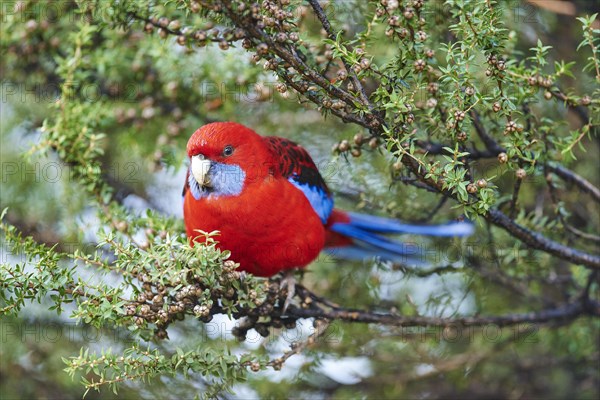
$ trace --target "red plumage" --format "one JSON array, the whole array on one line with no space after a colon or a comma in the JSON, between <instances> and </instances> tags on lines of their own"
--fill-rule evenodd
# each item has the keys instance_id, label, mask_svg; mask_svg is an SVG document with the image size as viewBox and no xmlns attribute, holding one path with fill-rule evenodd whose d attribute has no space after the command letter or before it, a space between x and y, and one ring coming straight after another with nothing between
<instances>
[{"instance_id":1,"label":"red plumage","mask_svg":"<svg viewBox=\"0 0 600 400\"><path fill-rule=\"evenodd\" d=\"M303 148L286 139L273 137L262 137L244 126L233 123L214 123L205 126L196 131L188 142L187 150L190 157L199 153L210 159L240 166L246 175L242 192L236 196L210 196L194 199L187 180L184 189L184 216L187 233L190 238L198 237L197 229L207 232L218 230L221 234L216 238L220 248L230 250L232 259L240 264L240 269L259 276L271 276L283 270L305 266L315 259L325 244L325 228L305 195L287 179L291 174L311 170L315 173L310 177L326 187L311 158ZM224 157L221 152L225 146L234 146L234 152L228 157Z\"/></svg>"}]
</instances>

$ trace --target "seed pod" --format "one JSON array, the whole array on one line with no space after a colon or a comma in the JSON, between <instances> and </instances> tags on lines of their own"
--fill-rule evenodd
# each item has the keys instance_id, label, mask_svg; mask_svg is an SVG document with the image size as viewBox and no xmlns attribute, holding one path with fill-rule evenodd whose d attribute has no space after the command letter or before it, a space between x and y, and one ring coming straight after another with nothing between
<instances>
[{"instance_id":1,"label":"seed pod","mask_svg":"<svg viewBox=\"0 0 600 400\"><path fill-rule=\"evenodd\" d=\"M348 140L342 140L339 145L338 147L341 152L345 152L349 150L350 146Z\"/></svg>"},{"instance_id":2,"label":"seed pod","mask_svg":"<svg viewBox=\"0 0 600 400\"><path fill-rule=\"evenodd\" d=\"M376 149L378 147L379 143L377 138L371 138L369 142L369 147L372 149Z\"/></svg>"},{"instance_id":3,"label":"seed pod","mask_svg":"<svg viewBox=\"0 0 600 400\"><path fill-rule=\"evenodd\" d=\"M588 95L586 95L582 97L581 102L582 105L587 106L591 104L592 100L590 96Z\"/></svg>"},{"instance_id":4,"label":"seed pod","mask_svg":"<svg viewBox=\"0 0 600 400\"><path fill-rule=\"evenodd\" d=\"M361 146L364 140L364 137L362 133L358 133L356 134L355 134L353 139L354 143L358 146Z\"/></svg>"},{"instance_id":5,"label":"seed pod","mask_svg":"<svg viewBox=\"0 0 600 400\"><path fill-rule=\"evenodd\" d=\"M336 100L332 102L332 106L331 107L336 110L340 110L344 108L345 106L344 102L340 100Z\"/></svg>"},{"instance_id":6,"label":"seed pod","mask_svg":"<svg viewBox=\"0 0 600 400\"><path fill-rule=\"evenodd\" d=\"M164 329L156 329L155 334L155 336L159 339L167 339L168 337L167 331Z\"/></svg>"},{"instance_id":7,"label":"seed pod","mask_svg":"<svg viewBox=\"0 0 600 400\"><path fill-rule=\"evenodd\" d=\"M280 82L276 84L276 89L278 92L283 94L284 93L287 91L287 86L283 83Z\"/></svg>"},{"instance_id":8,"label":"seed pod","mask_svg":"<svg viewBox=\"0 0 600 400\"><path fill-rule=\"evenodd\" d=\"M222 50L228 50L229 48L229 44L226 40L223 40L219 41L219 48Z\"/></svg>"},{"instance_id":9,"label":"seed pod","mask_svg":"<svg viewBox=\"0 0 600 400\"><path fill-rule=\"evenodd\" d=\"M515 121L511 120L512 121L508 121L505 127L505 132L510 133L515 132L517 129L517 125Z\"/></svg>"},{"instance_id":10,"label":"seed pod","mask_svg":"<svg viewBox=\"0 0 600 400\"><path fill-rule=\"evenodd\" d=\"M415 40L419 42L422 42L426 40L428 36L426 32L421 30L420 30L416 32L415 36Z\"/></svg>"},{"instance_id":11,"label":"seed pod","mask_svg":"<svg viewBox=\"0 0 600 400\"><path fill-rule=\"evenodd\" d=\"M206 31L202 30L199 30L194 32L193 37L195 40L202 41L206 40L207 36L207 35Z\"/></svg>"},{"instance_id":12,"label":"seed pod","mask_svg":"<svg viewBox=\"0 0 600 400\"><path fill-rule=\"evenodd\" d=\"M158 19L158 25L163 28L167 28L169 25L170 21L169 19L165 17L162 17Z\"/></svg>"},{"instance_id":13,"label":"seed pod","mask_svg":"<svg viewBox=\"0 0 600 400\"><path fill-rule=\"evenodd\" d=\"M288 36L287 34L283 32L278 32L276 36L276 41L280 43L283 43L287 41L288 40Z\"/></svg>"},{"instance_id":14,"label":"seed pod","mask_svg":"<svg viewBox=\"0 0 600 400\"><path fill-rule=\"evenodd\" d=\"M262 55L266 55L268 52L268 45L265 43L261 43L256 47L258 54Z\"/></svg>"},{"instance_id":15,"label":"seed pod","mask_svg":"<svg viewBox=\"0 0 600 400\"><path fill-rule=\"evenodd\" d=\"M426 62L422 59L419 59L414 62L414 67L416 71L420 71L419 72L424 70L426 66Z\"/></svg>"}]
</instances>

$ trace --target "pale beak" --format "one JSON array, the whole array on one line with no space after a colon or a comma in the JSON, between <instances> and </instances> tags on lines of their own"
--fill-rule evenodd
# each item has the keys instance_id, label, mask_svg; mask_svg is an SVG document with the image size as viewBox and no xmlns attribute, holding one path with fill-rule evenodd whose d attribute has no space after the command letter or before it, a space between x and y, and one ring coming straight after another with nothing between
<instances>
[{"instance_id":1,"label":"pale beak","mask_svg":"<svg viewBox=\"0 0 600 400\"><path fill-rule=\"evenodd\" d=\"M211 166L211 160L205 159L204 155L200 154L191 157L191 172L195 179L201 187L210 187L211 185L210 179L208 175L209 170Z\"/></svg>"}]
</instances>

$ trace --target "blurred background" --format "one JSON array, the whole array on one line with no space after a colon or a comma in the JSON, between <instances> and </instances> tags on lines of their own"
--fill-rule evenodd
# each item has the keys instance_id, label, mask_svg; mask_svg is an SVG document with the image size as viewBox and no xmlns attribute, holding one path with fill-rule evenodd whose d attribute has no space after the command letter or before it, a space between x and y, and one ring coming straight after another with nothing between
<instances>
[{"instance_id":1,"label":"blurred background","mask_svg":"<svg viewBox=\"0 0 600 400\"><path fill-rule=\"evenodd\" d=\"M191 52L176 44L174 39L144 32L139 26L131 29L106 25L98 39L98 47L85 55L86 72L96 84L84 87L90 102L98 103L98 124L107 137L103 162L106 179L116 188L120 201L136 214L152 208L166 215L182 216L181 191L187 165L184 145L193 131L207 122L233 120L251 127L261 134L284 136L302 144L311 154L336 197L337 207L393 215L408 221L424 221L435 210L434 222L448 221L460 215L450 202L439 207L439 197L414 187L394 182L389 157L378 151L366 151L357 159L332 154L331 147L343 139L351 140L360 130L299 102L294 93L278 94L274 76L253 62L241 47L223 51L216 44ZM584 318L561 327L528 330L523 327L445 330L412 329L333 323L328 334L315 347L289 360L281 371L256 373L223 398L597 398L599 391L599 321ZM56 74L56 59L63 57L76 21L81 18L73 1L1 1L0 134L1 177L0 209L9 208L6 220L37 240L67 250L78 248L93 250L99 227L95 207L90 206L67 166L54 154L31 151L40 141L43 121L57 111L53 106L62 83ZM319 258L304 276L304 284L333 302L356 308L396 307L398 313L443 316L516 312L527 306L529 285L541 285L520 275L521 296L503 284L502 274L483 276L464 268L467 248L483 263L537 265L541 260L532 252L514 245L513 239L499 235L497 253L485 246L486 227L480 227L480 234L463 241L404 238L420 252L432 255L417 271L394 270L369 260L362 262L341 261L327 254ZM130 339L126 330L97 329L71 321L68 308L60 317L43 304L30 304L19 316L0 318L0 398L81 398L83 386L66 375L62 358L77 354L82 347L120 349ZM551 59L579 60L580 27L573 18L594 11L594 1L504 2L517 54L535 46L538 39L553 47ZM279 354L295 339L305 337L312 327L310 320L285 334L274 332L265 339L250 335L246 343L237 343L231 335L232 321L219 317L204 326L187 320L169 329L170 340L155 344L170 352L176 347L212 346ZM203 388L202 380L173 376L147 383L126 383L118 398L191 398ZM335 17L349 32L363 30L362 17L367 11L366 1L339 1ZM598 140L578 153L580 169L597 185ZM597 206L581 201L581 217L598 220ZM24 257L1 248L2 262L21 263ZM531 181L523 197L535 204L538 182ZM87 398L113 398L112 392L89 392ZM370 43L384 59L387 44ZM319 36L317 24L308 25L309 34ZM575 116L557 107L567 123ZM450 266L441 273L428 273L432 268ZM490 165L489 176L496 175L495 167Z\"/></svg>"}]
</instances>

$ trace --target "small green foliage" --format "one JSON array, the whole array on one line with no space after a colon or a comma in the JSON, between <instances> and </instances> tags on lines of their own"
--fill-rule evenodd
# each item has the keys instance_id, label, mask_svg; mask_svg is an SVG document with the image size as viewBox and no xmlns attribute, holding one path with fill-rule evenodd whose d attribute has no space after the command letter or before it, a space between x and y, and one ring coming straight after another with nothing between
<instances>
[{"instance_id":1,"label":"small green foliage","mask_svg":"<svg viewBox=\"0 0 600 400\"><path fill-rule=\"evenodd\" d=\"M298 393L300 397L463 397L468 396L597 398L598 337L598 206L597 146L600 109L600 33L596 16L558 17L529 3L504 0L386 0L382 1L244 0L89 0L40 2L21 0L2 4L0 32L3 112L0 128L2 165L0 303L1 321L30 323L24 315L33 302L83 327L127 332L129 341L108 345L70 342L63 351L82 346L78 356L61 353L68 376L81 382L88 397L105 388L119 395L143 382L145 397L219 397L244 383L266 398ZM189 244L166 187L186 156L185 141L198 126L214 120L237 120L266 135L288 135L309 148L342 208L353 208L424 223L466 218L479 222L477 235L462 241L406 238L407 262L351 262L324 255L311 265L286 314L280 277L266 280L238 272L234 254L218 248L219 232L206 232L204 243ZM357 384L343 385L326 375L324 364L345 357L366 357L372 369ZM50 352L23 339L5 353L15 366L25 354ZM567 53L556 37L573 34L560 28L565 19L577 21L578 49ZM304 351L298 371L274 382L264 371L280 371L290 357ZM237 321L236 326L217 340L207 335L221 315ZM54 181L39 178L47 164L68 171ZM15 382L12 365L0 363L0 374ZM4 143L23 145L31 145L25 156ZM260 337L260 345L237 343L253 336ZM38 392L20 392L13 397L44 397ZM142 211L130 204L143 201Z\"/></svg>"}]
</instances>

